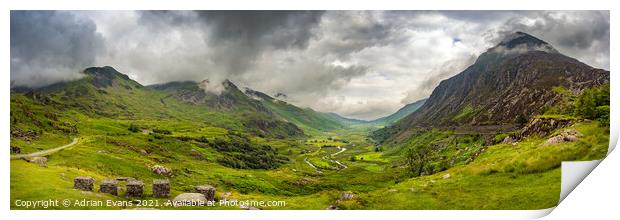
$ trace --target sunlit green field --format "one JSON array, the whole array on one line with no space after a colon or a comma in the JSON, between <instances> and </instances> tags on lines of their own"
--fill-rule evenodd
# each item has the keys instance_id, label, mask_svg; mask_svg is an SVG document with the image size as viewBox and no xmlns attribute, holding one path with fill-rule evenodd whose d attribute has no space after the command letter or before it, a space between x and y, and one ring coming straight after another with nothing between
<instances>
[{"instance_id":1,"label":"sunlit green field","mask_svg":"<svg viewBox=\"0 0 620 220\"><path fill-rule=\"evenodd\" d=\"M398 146L377 151L374 145L365 141L362 135L357 136L355 130L341 131L302 140L282 140L255 138L255 142L268 143L292 160L274 170L254 170L228 168L216 163L219 153L209 148L203 148L191 143L180 141L175 136L206 136L210 138L226 136L226 131L211 127L200 127L193 129L174 122L152 123L173 130L172 134L157 138L148 132L127 133L122 121L96 120L89 124L93 130L106 129L105 133L82 134L79 144L50 155L47 168L20 160L11 160L11 200L13 209L21 209L15 206L15 200L32 200L54 198L105 200L125 200L121 193L118 197L96 192L83 192L72 189L72 179L77 176L93 176L98 184L103 179L129 176L146 182L145 199L152 199L149 184L153 179L170 178L172 187L172 196L192 190L194 186L208 184L216 186L218 197L227 191L237 200L280 200L288 202L285 207L259 207L265 209L323 209L335 203L341 209L540 209L554 206L559 199L561 160L588 160L602 158L606 154L608 133L595 122L584 122L571 126L586 136L577 142L542 147L545 138L529 138L515 145L499 144L491 146L474 161L457 165L439 173L422 177L410 178L399 164L400 158L389 152L399 151ZM428 143L445 137L440 133L412 137L408 144ZM156 163L174 169L174 176L164 178L148 169ZM357 195L352 201L337 201L341 192L352 192ZM334 160L348 166L341 170ZM331 157L340 150L336 147L347 148L344 152ZM342 137L352 137L345 143L341 141ZM305 158L317 168L311 167L305 162ZM198 151L203 157L191 156ZM207 208L236 208L232 207L202 207ZM450 174L449 178L444 178L444 174ZM157 199L163 202L167 199Z\"/></svg>"}]
</instances>

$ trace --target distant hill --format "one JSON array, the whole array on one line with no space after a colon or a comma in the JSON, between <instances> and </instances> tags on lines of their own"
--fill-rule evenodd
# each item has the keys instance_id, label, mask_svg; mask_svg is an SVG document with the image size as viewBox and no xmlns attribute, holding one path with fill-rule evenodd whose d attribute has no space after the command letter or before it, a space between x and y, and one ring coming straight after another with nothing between
<instances>
[{"instance_id":1,"label":"distant hill","mask_svg":"<svg viewBox=\"0 0 620 220\"><path fill-rule=\"evenodd\" d=\"M327 131L344 128L347 124L345 121L333 116L329 113L318 112L308 108L301 108L270 96L264 93L247 88L245 88L245 94L250 97L260 102L269 109L285 120L289 122L293 123L306 130ZM285 95L278 95L281 97Z\"/></svg>"},{"instance_id":2,"label":"distant hill","mask_svg":"<svg viewBox=\"0 0 620 220\"><path fill-rule=\"evenodd\" d=\"M336 113L331 112L329 113L325 113L327 114L334 119L338 121L343 124L347 125L351 125L364 124L368 123L368 121L357 119L348 118L340 115Z\"/></svg>"},{"instance_id":3,"label":"distant hill","mask_svg":"<svg viewBox=\"0 0 620 220\"><path fill-rule=\"evenodd\" d=\"M90 117L99 117L124 120L147 120L151 119L164 120L184 119L185 120L206 121L214 126L225 128L234 131L249 132L260 136L271 137L291 137L304 136L303 131L293 124L279 119L274 113L260 103L244 95L235 85L228 81L224 82L224 90L219 94L210 93L201 88L201 83L191 82L176 82L146 87L135 81L111 67L90 67L83 71L84 76L77 80L58 83L41 88L32 89L22 88L12 90L12 102L24 107L24 111L12 111L12 114L25 114L24 118L32 118L32 126L38 127L46 117L36 118L27 115L50 115L54 112L71 111ZM42 109L41 113L34 109Z\"/></svg>"},{"instance_id":4,"label":"distant hill","mask_svg":"<svg viewBox=\"0 0 620 220\"><path fill-rule=\"evenodd\" d=\"M406 105L398 110L398 111L390 115L370 121L369 123L375 124L378 125L384 125L384 126L392 124L416 111L425 103L427 99L422 99Z\"/></svg>"}]
</instances>

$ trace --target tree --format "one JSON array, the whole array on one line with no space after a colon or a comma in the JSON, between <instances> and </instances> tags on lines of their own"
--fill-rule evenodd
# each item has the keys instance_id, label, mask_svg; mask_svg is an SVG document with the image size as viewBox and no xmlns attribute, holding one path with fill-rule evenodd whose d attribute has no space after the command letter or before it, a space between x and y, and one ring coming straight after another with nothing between
<instances>
[{"instance_id":1,"label":"tree","mask_svg":"<svg viewBox=\"0 0 620 220\"><path fill-rule=\"evenodd\" d=\"M431 152L427 146L423 145L424 146L419 146L416 148L410 148L405 155L405 159L406 167L408 168L408 172L413 176L420 176L422 173L425 167L429 161Z\"/></svg>"}]
</instances>

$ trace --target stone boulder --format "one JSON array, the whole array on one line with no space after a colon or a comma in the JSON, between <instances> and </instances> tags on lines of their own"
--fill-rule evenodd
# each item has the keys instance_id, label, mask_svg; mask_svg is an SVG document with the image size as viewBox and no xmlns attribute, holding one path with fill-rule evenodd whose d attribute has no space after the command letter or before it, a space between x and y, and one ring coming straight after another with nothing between
<instances>
[{"instance_id":1,"label":"stone boulder","mask_svg":"<svg viewBox=\"0 0 620 220\"><path fill-rule=\"evenodd\" d=\"M117 195L118 193L118 186L117 181L113 180L105 180L100 183L100 185L99 192L104 193L108 193L113 195Z\"/></svg>"},{"instance_id":2,"label":"stone boulder","mask_svg":"<svg viewBox=\"0 0 620 220\"><path fill-rule=\"evenodd\" d=\"M516 141L513 137L509 136L508 136L506 137L505 137L501 143L504 144L511 144L516 142Z\"/></svg>"},{"instance_id":3,"label":"stone boulder","mask_svg":"<svg viewBox=\"0 0 620 220\"><path fill-rule=\"evenodd\" d=\"M156 197L165 198L169 196L170 190L170 181L166 179L156 179L158 180L153 180L152 190L153 192L153 196Z\"/></svg>"},{"instance_id":4,"label":"stone boulder","mask_svg":"<svg viewBox=\"0 0 620 220\"><path fill-rule=\"evenodd\" d=\"M567 129L554 136L545 141L544 146L552 145L567 142L576 142L579 138L579 137L583 136L581 133L574 129Z\"/></svg>"},{"instance_id":5,"label":"stone boulder","mask_svg":"<svg viewBox=\"0 0 620 220\"><path fill-rule=\"evenodd\" d=\"M47 166L47 157L32 157L27 159L28 162L36 164L42 166Z\"/></svg>"},{"instance_id":6,"label":"stone boulder","mask_svg":"<svg viewBox=\"0 0 620 220\"><path fill-rule=\"evenodd\" d=\"M208 201L213 201L215 200L215 196L216 188L210 185L201 185L203 186L199 186L195 187L195 192L203 194Z\"/></svg>"},{"instance_id":7,"label":"stone boulder","mask_svg":"<svg viewBox=\"0 0 620 220\"><path fill-rule=\"evenodd\" d=\"M88 191L92 191L93 189L94 184L94 180L92 177L82 176L83 177L78 177L74 178L74 189L76 189Z\"/></svg>"},{"instance_id":8,"label":"stone boulder","mask_svg":"<svg viewBox=\"0 0 620 220\"><path fill-rule=\"evenodd\" d=\"M344 201L353 199L355 196L356 195L350 192L344 192L340 194L339 201Z\"/></svg>"},{"instance_id":9,"label":"stone boulder","mask_svg":"<svg viewBox=\"0 0 620 220\"><path fill-rule=\"evenodd\" d=\"M172 170L168 168L161 165L155 165L151 167L151 171L157 174L165 176L170 176L172 174Z\"/></svg>"},{"instance_id":10,"label":"stone boulder","mask_svg":"<svg viewBox=\"0 0 620 220\"><path fill-rule=\"evenodd\" d=\"M185 206L192 206L203 205L207 203L208 201L203 194L199 193L183 193L176 196L173 200L173 204L177 205L181 204Z\"/></svg>"},{"instance_id":11,"label":"stone boulder","mask_svg":"<svg viewBox=\"0 0 620 220\"><path fill-rule=\"evenodd\" d=\"M134 197L142 197L144 190L144 185L142 181L132 180L126 184L126 196L127 198Z\"/></svg>"}]
</instances>

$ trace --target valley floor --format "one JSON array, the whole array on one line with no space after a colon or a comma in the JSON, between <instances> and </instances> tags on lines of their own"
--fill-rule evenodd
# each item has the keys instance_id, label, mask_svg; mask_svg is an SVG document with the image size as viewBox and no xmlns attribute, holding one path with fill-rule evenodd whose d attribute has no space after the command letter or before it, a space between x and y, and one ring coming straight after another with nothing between
<instances>
[{"instance_id":1,"label":"valley floor","mask_svg":"<svg viewBox=\"0 0 620 220\"><path fill-rule=\"evenodd\" d=\"M447 142L444 157L453 164L438 172L413 178L402 163L402 153L404 148L418 144L432 145L452 140L454 133L433 130L414 136L406 143L396 146L376 146L366 137L369 127L327 132L307 138L288 140L254 138L253 142L269 144L290 159L277 169L236 169L223 166L216 161L221 155L209 148L201 148L198 144L181 141L174 136L192 136L225 137L225 132L218 133L216 128L175 128L175 124L169 124L172 134L156 139L149 132L125 133L124 122L101 120L92 123L109 126L107 135L93 134L80 136L78 144L47 155L47 164L43 166L20 159L11 159L11 209L32 209L19 202L55 199L75 201L132 201L125 198L123 191L117 196L97 192L102 180L120 177L132 177L145 182L145 195L141 200L152 201L159 206L112 206L92 204L48 207L52 209L117 209L140 208L175 209L238 209L247 207L236 205L222 205L195 207L174 207L162 205L179 194L193 191L194 186L209 184L215 186L217 199L244 201L279 201L279 206L253 205L261 209L325 209L331 206L340 209L542 209L555 206L559 200L561 173L561 161L598 159L604 157L607 148L608 132L595 121L580 122L566 129L574 129L583 134L579 141L546 146L544 143L548 137L531 137L513 144L500 143L484 147L474 140L467 142L467 137L458 136L464 141L453 146ZM155 179L171 179L171 193L169 198L153 198L150 183ZM73 179L78 176L92 176L95 180L95 188L92 192L73 189ZM153 165L161 165L173 170L173 174L164 177L150 170ZM458 156L471 153L468 149L476 149L474 160L459 159Z\"/></svg>"}]
</instances>

